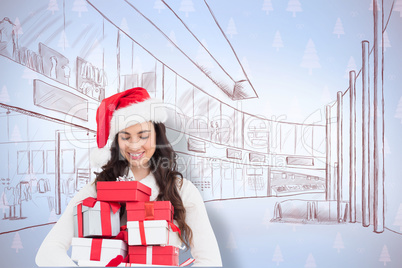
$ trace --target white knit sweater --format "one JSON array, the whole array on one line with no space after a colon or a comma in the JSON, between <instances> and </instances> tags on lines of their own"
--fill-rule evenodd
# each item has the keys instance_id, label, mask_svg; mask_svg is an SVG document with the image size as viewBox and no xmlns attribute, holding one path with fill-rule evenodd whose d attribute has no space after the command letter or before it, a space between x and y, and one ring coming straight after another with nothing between
<instances>
[{"instance_id":1,"label":"white knit sweater","mask_svg":"<svg viewBox=\"0 0 402 268\"><path fill-rule=\"evenodd\" d=\"M183 179L183 184L179 192L184 206L186 210L186 216L185 221L192 230L193 234L193 241L191 245L191 252L192 256L195 260L193 266L210 266L221 267L222 265L219 248L212 228L210 224L203 200L197 188L187 179ZM77 265L67 254L67 251L70 247L74 231L73 222L73 207L80 201L88 197L96 197L97 195L94 183L89 183L81 189L69 203L61 217L46 237L43 242L37 253L35 262L39 266L61 266L68 267ZM155 200L159 193L159 188L152 173L151 172L148 176L141 180L142 183L152 189L151 201Z\"/></svg>"}]
</instances>

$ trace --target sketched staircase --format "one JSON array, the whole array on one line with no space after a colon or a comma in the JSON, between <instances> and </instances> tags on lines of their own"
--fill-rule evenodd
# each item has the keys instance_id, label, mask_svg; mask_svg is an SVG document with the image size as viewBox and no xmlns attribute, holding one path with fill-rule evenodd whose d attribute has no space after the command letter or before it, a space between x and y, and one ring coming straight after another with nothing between
<instances>
[{"instance_id":1,"label":"sketched staircase","mask_svg":"<svg viewBox=\"0 0 402 268\"><path fill-rule=\"evenodd\" d=\"M340 210L340 215L338 219L338 201L328 201L324 200L320 201L312 200L286 200L284 201L276 203L274 209L274 216L271 222L281 222L304 223L343 223L347 221L348 215L348 208L349 204L346 202L339 202Z\"/></svg>"}]
</instances>

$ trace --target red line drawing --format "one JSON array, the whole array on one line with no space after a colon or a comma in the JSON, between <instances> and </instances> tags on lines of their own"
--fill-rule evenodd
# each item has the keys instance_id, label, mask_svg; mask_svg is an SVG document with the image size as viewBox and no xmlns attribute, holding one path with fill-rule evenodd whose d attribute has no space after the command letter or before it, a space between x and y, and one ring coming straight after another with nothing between
<instances>
[{"instance_id":1,"label":"red line drawing","mask_svg":"<svg viewBox=\"0 0 402 268\"><path fill-rule=\"evenodd\" d=\"M169 134L180 157L178 161L182 173L198 187L206 202L250 198L278 198L273 215L273 222L334 223L356 222L360 213L364 227L373 225L374 231L379 233L384 230L384 134L384 114L382 78L384 46L380 46L388 23L377 8L373 9L375 39L371 47L368 41L362 41L362 69L356 74L356 70L349 72L349 89L338 92L336 102L326 106L321 122L287 122L282 118L267 118L242 111L240 100L259 98L242 63L208 2L204 0L202 7L219 39L230 52L229 64L225 65L219 58L219 53L205 45L194 30L163 0L165 12L169 12L175 29L186 37L192 45L198 47L214 68L202 63L187 51L187 47L180 45L144 10L128 1L87 1L89 10L75 10L80 13L85 11L97 17L102 23L84 26L72 39L71 48L84 42L83 49L72 56L66 51L65 30L74 22L66 21L66 12L63 0L63 28L50 33L45 41L37 37L58 19L40 20L41 26L27 38L30 48L38 46L37 52L20 45L15 25L6 17L0 23L0 31L7 31L0 52L0 62L3 66L36 76L29 88L20 81L4 79L7 83L24 89L28 103L11 91L0 105L0 117L6 124L7 136L0 143L6 150L9 169L2 174L0 191L6 212L2 214L4 222L15 221L19 226L7 225L0 235L35 225L27 208L37 201L43 210L61 214L67 201L93 177L88 159L91 145L94 141L94 109L107 94L137 86L145 86L152 95L162 98L170 107L170 120L167 126ZM129 26L136 18L156 36L151 42L146 36L136 36L119 24L125 17ZM111 42L101 48L100 65L87 59L95 40ZM356 137L362 134L362 178L356 176ZM171 54L186 63L181 67L167 55L157 52L162 46L152 46L153 40L163 44L170 43ZM62 47L54 48L49 45L62 29L64 34ZM301 10L298 1L289 1L289 9L294 15ZM107 13L112 4L121 7L122 12L115 17ZM241 71L241 77L236 79L229 65L236 65ZM362 118L356 117L356 104L362 102ZM374 61L374 77L369 77L369 64ZM137 52L144 59L135 65ZM362 90L362 100L356 99L357 90ZM362 79L362 89L356 86L357 79ZM358 201L356 192L362 190L362 199ZM141 62L144 67L142 71L135 70ZM43 124L45 129L37 128L38 122ZM362 179L361 190L356 182ZM71 112L79 106L80 110ZM359 123L362 130L358 133Z\"/></svg>"}]
</instances>

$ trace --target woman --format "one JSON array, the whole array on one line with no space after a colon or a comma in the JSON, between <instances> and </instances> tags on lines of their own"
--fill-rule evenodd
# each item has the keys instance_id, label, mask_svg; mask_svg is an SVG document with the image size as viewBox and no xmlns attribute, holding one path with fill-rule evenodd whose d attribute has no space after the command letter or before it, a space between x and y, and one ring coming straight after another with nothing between
<instances>
[{"instance_id":1,"label":"woman","mask_svg":"<svg viewBox=\"0 0 402 268\"><path fill-rule=\"evenodd\" d=\"M151 201L169 200L174 208L174 217L175 223L181 230L180 240L191 248L191 254L195 259L194 266L222 266L219 248L208 217L201 195L191 182L183 178L181 173L176 170L176 155L167 139L164 124L167 118L162 102L150 98L146 90L142 88L133 88L104 99L97 111L97 148L91 152L92 167L97 166L102 167L102 171L98 173L94 183L90 183L82 188L70 202L63 214L44 240L36 256L36 263L40 266L76 266L66 253L70 246L74 231L73 222L73 208L76 203L88 197L96 197L96 181L114 181L118 178L137 180L152 189ZM126 220L126 216L124 212L121 222L123 226Z\"/></svg>"}]
</instances>

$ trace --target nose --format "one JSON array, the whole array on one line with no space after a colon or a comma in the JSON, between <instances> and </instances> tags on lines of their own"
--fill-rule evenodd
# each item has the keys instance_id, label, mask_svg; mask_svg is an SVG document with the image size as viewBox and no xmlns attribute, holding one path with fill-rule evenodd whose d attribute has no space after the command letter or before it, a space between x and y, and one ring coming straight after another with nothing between
<instances>
[{"instance_id":1,"label":"nose","mask_svg":"<svg viewBox=\"0 0 402 268\"><path fill-rule=\"evenodd\" d=\"M136 150L141 148L143 146L144 142L144 141L140 139L134 140L133 139L127 142L127 146L132 150Z\"/></svg>"}]
</instances>

